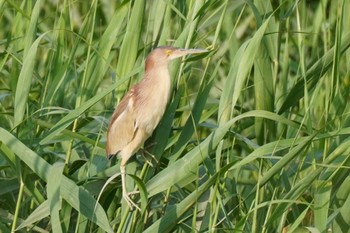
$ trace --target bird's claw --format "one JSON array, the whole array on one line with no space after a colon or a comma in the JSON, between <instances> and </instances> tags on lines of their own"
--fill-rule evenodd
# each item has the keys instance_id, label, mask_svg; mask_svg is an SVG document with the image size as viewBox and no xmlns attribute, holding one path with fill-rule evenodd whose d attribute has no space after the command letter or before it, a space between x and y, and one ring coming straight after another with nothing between
<instances>
[{"instance_id":1,"label":"bird's claw","mask_svg":"<svg viewBox=\"0 0 350 233\"><path fill-rule=\"evenodd\" d=\"M135 203L134 203L130 197L130 195L132 195L140 192L137 191L135 191L130 193L124 192L123 193L123 197L124 199L127 203L131 210L132 209L135 207L138 211L141 211L141 208Z\"/></svg>"},{"instance_id":2,"label":"bird's claw","mask_svg":"<svg viewBox=\"0 0 350 233\"><path fill-rule=\"evenodd\" d=\"M139 191L135 190L136 191L128 192L127 194L128 196L137 194L141 193Z\"/></svg>"},{"instance_id":3,"label":"bird's claw","mask_svg":"<svg viewBox=\"0 0 350 233\"><path fill-rule=\"evenodd\" d=\"M159 162L154 155L147 151L148 150L143 149L142 151L141 149L141 154L144 159L148 165L152 166L150 167L154 167L154 166L151 161L152 160L154 160L158 165L159 163ZM152 158L150 160L146 157L148 156Z\"/></svg>"}]
</instances>

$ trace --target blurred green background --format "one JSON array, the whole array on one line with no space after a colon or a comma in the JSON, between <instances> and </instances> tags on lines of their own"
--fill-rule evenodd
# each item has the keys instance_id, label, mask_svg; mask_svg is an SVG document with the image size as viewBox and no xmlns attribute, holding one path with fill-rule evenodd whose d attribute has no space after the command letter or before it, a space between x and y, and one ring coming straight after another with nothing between
<instances>
[{"instance_id":1,"label":"blurred green background","mask_svg":"<svg viewBox=\"0 0 350 233\"><path fill-rule=\"evenodd\" d=\"M303 232L350 232L350 139L349 73L350 67L350 2L346 0L233 0L151 0L100 1L46 0L0 0L0 232ZM161 122L140 153L136 154L127 166L129 186L141 191L133 197L143 211L130 211L122 199L120 178L107 179L120 171L118 158L108 162L104 149L107 126L114 108L129 88L143 77L145 58L152 49L161 45L209 49L209 53L172 62L170 69L173 82L171 101Z\"/></svg>"}]
</instances>

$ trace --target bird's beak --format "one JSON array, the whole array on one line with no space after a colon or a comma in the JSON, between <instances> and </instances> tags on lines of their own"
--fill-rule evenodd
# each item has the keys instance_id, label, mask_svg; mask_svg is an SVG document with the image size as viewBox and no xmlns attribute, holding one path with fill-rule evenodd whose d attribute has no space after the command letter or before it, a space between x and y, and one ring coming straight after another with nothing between
<instances>
[{"instance_id":1,"label":"bird's beak","mask_svg":"<svg viewBox=\"0 0 350 233\"><path fill-rule=\"evenodd\" d=\"M171 60L177 58L182 57L186 55L193 54L198 54L208 52L208 50L202 49L184 49L178 48L180 49L177 49L173 51L172 52L170 56L170 58Z\"/></svg>"}]
</instances>

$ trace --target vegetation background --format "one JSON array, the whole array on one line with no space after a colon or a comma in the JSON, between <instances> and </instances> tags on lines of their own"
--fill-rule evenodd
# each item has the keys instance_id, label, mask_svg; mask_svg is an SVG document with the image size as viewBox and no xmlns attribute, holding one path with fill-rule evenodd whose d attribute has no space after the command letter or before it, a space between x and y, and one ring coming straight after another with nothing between
<instances>
[{"instance_id":1,"label":"vegetation background","mask_svg":"<svg viewBox=\"0 0 350 233\"><path fill-rule=\"evenodd\" d=\"M349 95L350 81L350 1L344 0L206 0L152 0L79 1L73 0L0 0L0 228L2 232L350 232L350 117ZM109 177L119 172L118 161L107 161L104 148L107 125L114 108L125 92L142 77L145 56L155 47L160 45L210 49L209 53L173 62L171 68L174 89L171 102L160 125L145 146L148 152L144 154L149 163L138 153L127 166L129 186L141 190L134 198L143 210L131 212L121 197L120 177L107 181Z\"/></svg>"}]
</instances>

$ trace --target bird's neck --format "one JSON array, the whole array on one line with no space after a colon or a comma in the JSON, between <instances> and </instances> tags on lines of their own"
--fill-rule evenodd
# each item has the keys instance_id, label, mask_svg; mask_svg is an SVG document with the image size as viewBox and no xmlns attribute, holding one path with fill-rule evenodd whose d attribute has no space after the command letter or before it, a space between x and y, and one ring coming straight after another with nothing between
<instances>
[{"instance_id":1,"label":"bird's neck","mask_svg":"<svg viewBox=\"0 0 350 233\"><path fill-rule=\"evenodd\" d=\"M153 86L155 91L161 92L162 95L166 95L167 99L169 98L170 94L171 84L171 80L168 67L168 62L158 62L151 58L150 58L146 60L145 69L145 74L144 78L148 80L151 86Z\"/></svg>"}]
</instances>

